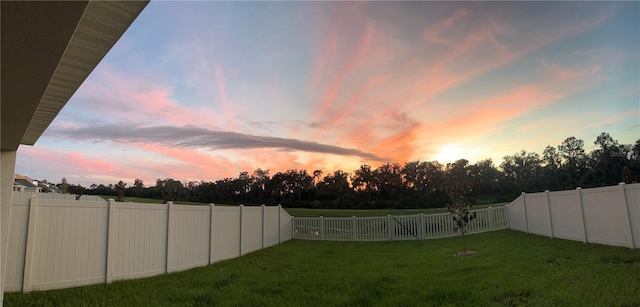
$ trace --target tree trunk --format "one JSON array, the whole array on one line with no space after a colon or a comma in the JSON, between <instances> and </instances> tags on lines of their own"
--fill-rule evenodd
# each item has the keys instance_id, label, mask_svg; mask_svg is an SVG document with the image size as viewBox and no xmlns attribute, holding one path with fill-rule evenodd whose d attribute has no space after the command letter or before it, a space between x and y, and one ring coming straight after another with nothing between
<instances>
[{"instance_id":1,"label":"tree trunk","mask_svg":"<svg viewBox=\"0 0 640 307\"><path fill-rule=\"evenodd\" d=\"M464 233L462 234L463 248L463 253L466 253L466 245Z\"/></svg>"}]
</instances>

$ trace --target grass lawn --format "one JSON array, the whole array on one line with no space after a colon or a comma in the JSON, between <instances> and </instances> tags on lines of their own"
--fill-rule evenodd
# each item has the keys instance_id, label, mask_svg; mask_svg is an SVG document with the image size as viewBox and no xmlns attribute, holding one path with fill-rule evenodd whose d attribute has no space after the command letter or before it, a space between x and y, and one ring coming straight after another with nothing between
<instances>
[{"instance_id":1,"label":"grass lawn","mask_svg":"<svg viewBox=\"0 0 640 307\"><path fill-rule=\"evenodd\" d=\"M115 282L111 284L26 294L10 293L5 295L5 306L374 306L640 306L640 250L635 250L554 239L505 230L497 232L467 236L468 247L476 251L475 255L463 258L451 256L462 248L460 238L419 241L362 243L305 241L295 240L241 257L201 268L144 279Z\"/></svg>"},{"instance_id":2,"label":"grass lawn","mask_svg":"<svg viewBox=\"0 0 640 307\"><path fill-rule=\"evenodd\" d=\"M413 215L422 213L427 214L442 213L449 212L444 208L420 209L376 209L368 210L346 209L310 209L286 208L284 209L291 215L297 217L317 217L321 216L328 217L349 217L354 216L361 217L395 215ZM495 207L502 207L509 203L498 203L494 204L473 206L472 209L479 209L486 208L490 206Z\"/></svg>"}]
</instances>

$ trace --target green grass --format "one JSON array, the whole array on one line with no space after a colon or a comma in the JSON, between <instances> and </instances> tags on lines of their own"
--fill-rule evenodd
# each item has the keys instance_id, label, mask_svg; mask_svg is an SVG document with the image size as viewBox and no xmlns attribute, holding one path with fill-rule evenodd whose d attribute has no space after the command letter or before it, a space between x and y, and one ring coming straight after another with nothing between
<instances>
[{"instance_id":1,"label":"green grass","mask_svg":"<svg viewBox=\"0 0 640 307\"><path fill-rule=\"evenodd\" d=\"M467 236L468 247L476 251L475 255L463 258L452 255L461 249L460 238L420 241L361 243L346 242L292 241L238 258L201 268L143 279L116 282L112 284L26 294L12 293L5 294L5 306L640 306L640 250L635 250L554 239L511 231L501 231Z\"/></svg>"},{"instance_id":2,"label":"green grass","mask_svg":"<svg viewBox=\"0 0 640 307\"><path fill-rule=\"evenodd\" d=\"M447 212L446 208L418 209L376 209L368 210L346 209L310 209L288 208L284 209L291 215L297 217L317 217L321 216L328 217L349 217L354 216L361 217L395 215L413 215L422 213L426 214L443 213ZM482 209L490 206L495 207L502 207L508 203L497 203L493 204L473 206L472 209Z\"/></svg>"}]
</instances>

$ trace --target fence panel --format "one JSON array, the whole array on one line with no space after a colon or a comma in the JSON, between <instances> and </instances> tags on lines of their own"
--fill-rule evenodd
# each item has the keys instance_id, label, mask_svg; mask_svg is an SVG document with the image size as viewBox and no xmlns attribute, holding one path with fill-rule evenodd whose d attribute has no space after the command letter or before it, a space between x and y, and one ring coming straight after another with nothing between
<instances>
[{"instance_id":1,"label":"fence panel","mask_svg":"<svg viewBox=\"0 0 640 307\"><path fill-rule=\"evenodd\" d=\"M381 241L388 240L388 224L387 226L388 218L386 217L368 217L364 218L357 218L357 226L356 228L360 230L356 235L356 240L361 241Z\"/></svg>"},{"instance_id":2,"label":"fence panel","mask_svg":"<svg viewBox=\"0 0 640 307\"><path fill-rule=\"evenodd\" d=\"M453 223L451 215L448 213L443 213L440 214L425 215L426 223L426 238L439 238L448 237L456 235L453 229Z\"/></svg>"},{"instance_id":3,"label":"fence panel","mask_svg":"<svg viewBox=\"0 0 640 307\"><path fill-rule=\"evenodd\" d=\"M321 240L321 219L317 218L294 218L294 239L315 240Z\"/></svg>"},{"instance_id":4,"label":"fence panel","mask_svg":"<svg viewBox=\"0 0 640 307\"><path fill-rule=\"evenodd\" d=\"M509 209L507 210L508 214L509 228L515 230L526 232L527 230L527 226L525 206L525 199L522 195L508 205Z\"/></svg>"},{"instance_id":5,"label":"fence panel","mask_svg":"<svg viewBox=\"0 0 640 307\"><path fill-rule=\"evenodd\" d=\"M280 212L280 208L276 207L265 207L264 212L265 233L264 238L264 246L269 247L278 244L279 236L280 226L278 222Z\"/></svg>"},{"instance_id":6,"label":"fence panel","mask_svg":"<svg viewBox=\"0 0 640 307\"><path fill-rule=\"evenodd\" d=\"M566 239L617 246L624 246L632 248L640 247L640 184L619 184L621 185L588 189L580 189L554 192L550 192L547 215L535 213L537 202L532 200L546 197L545 193L526 194L524 198L522 196L507 207L509 218L509 228L524 231L528 228L530 232ZM550 218L552 234L539 231L546 222L548 226ZM523 211L521 205L523 199L526 203L527 211Z\"/></svg>"},{"instance_id":7,"label":"fence panel","mask_svg":"<svg viewBox=\"0 0 640 307\"><path fill-rule=\"evenodd\" d=\"M634 245L635 248L640 248L640 184L634 185L626 185L626 198L627 204L629 208L629 218L631 221L631 225L633 233Z\"/></svg>"},{"instance_id":8,"label":"fence panel","mask_svg":"<svg viewBox=\"0 0 640 307\"><path fill-rule=\"evenodd\" d=\"M546 193L538 193L534 194L526 194L526 200L525 198L526 206L526 211L528 223L528 229L529 233L541 235L550 236L550 226L548 206Z\"/></svg>"},{"instance_id":9,"label":"fence panel","mask_svg":"<svg viewBox=\"0 0 640 307\"><path fill-rule=\"evenodd\" d=\"M586 189L582 191L582 197L587 238L588 242L619 246L628 246L631 239L631 235L629 229L629 220L627 217L627 210L625 201L620 189L618 186L593 189Z\"/></svg>"},{"instance_id":10,"label":"fence panel","mask_svg":"<svg viewBox=\"0 0 640 307\"><path fill-rule=\"evenodd\" d=\"M279 232L280 238L280 242L282 242L293 239L294 237L294 224L293 217L292 217L284 210L280 208L280 234Z\"/></svg>"},{"instance_id":11,"label":"fence panel","mask_svg":"<svg viewBox=\"0 0 640 307\"><path fill-rule=\"evenodd\" d=\"M415 240L419 239L420 228L419 215L413 215L411 216L396 216L392 217L392 231L394 240Z\"/></svg>"},{"instance_id":12,"label":"fence panel","mask_svg":"<svg viewBox=\"0 0 640 307\"><path fill-rule=\"evenodd\" d=\"M471 211L474 212L476 216L476 218L470 221L468 225L468 228L466 233L471 234L485 232L490 229L489 222L489 210L476 210L478 211Z\"/></svg>"},{"instance_id":13,"label":"fence panel","mask_svg":"<svg viewBox=\"0 0 640 307\"><path fill-rule=\"evenodd\" d=\"M223 207L215 206L213 228L213 241L215 246L213 260L212 262L216 262L221 260L233 258L240 256L240 231L239 227L240 219L240 207Z\"/></svg>"},{"instance_id":14,"label":"fence panel","mask_svg":"<svg viewBox=\"0 0 640 307\"><path fill-rule=\"evenodd\" d=\"M109 247L112 257L108 273L110 280L128 279L151 276L166 272L167 228L167 204L141 204L119 203L113 202L113 221L110 222L112 226L110 230L111 242L116 243Z\"/></svg>"},{"instance_id":15,"label":"fence panel","mask_svg":"<svg viewBox=\"0 0 640 307\"><path fill-rule=\"evenodd\" d=\"M4 271L5 283L5 291L21 291L23 284L23 274L25 262L25 257L27 241L27 232L29 220L29 199L14 199L10 217L11 223L9 227L8 248L6 258L6 271Z\"/></svg>"},{"instance_id":16,"label":"fence panel","mask_svg":"<svg viewBox=\"0 0 640 307\"><path fill-rule=\"evenodd\" d=\"M262 244L262 207L243 207L242 228L242 254L243 254L255 251L261 248Z\"/></svg>"},{"instance_id":17,"label":"fence panel","mask_svg":"<svg viewBox=\"0 0 640 307\"><path fill-rule=\"evenodd\" d=\"M502 207L498 208L492 208L491 213L492 211L493 217L493 222L494 230L507 229L508 227L508 217L507 208L505 207Z\"/></svg>"},{"instance_id":18,"label":"fence panel","mask_svg":"<svg viewBox=\"0 0 640 307\"><path fill-rule=\"evenodd\" d=\"M173 240L171 245L172 249L168 251L171 261L169 264L170 271L179 271L194 267L207 265L209 261L210 210L209 206L180 205L174 207L172 224L172 231L171 240Z\"/></svg>"},{"instance_id":19,"label":"fence panel","mask_svg":"<svg viewBox=\"0 0 640 307\"><path fill-rule=\"evenodd\" d=\"M40 290L58 289L99 283L104 282L106 269L107 235L108 212L107 207L107 202L80 203L74 200L47 200L36 206L37 215L41 217L42 224L36 226L35 240L38 244L34 248L32 263L33 271L31 284L33 289Z\"/></svg>"},{"instance_id":20,"label":"fence panel","mask_svg":"<svg viewBox=\"0 0 640 307\"><path fill-rule=\"evenodd\" d=\"M549 192L549 194L552 222L553 236L559 238L571 240L582 241L584 238L584 228L582 220L582 211L580 201L579 190L570 190L566 191Z\"/></svg>"}]
</instances>

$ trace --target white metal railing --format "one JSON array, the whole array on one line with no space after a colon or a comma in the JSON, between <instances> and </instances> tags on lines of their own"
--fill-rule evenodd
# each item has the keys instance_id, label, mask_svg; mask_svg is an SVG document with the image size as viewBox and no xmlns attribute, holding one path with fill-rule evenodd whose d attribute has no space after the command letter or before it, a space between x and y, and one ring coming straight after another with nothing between
<instances>
[{"instance_id":1,"label":"white metal railing","mask_svg":"<svg viewBox=\"0 0 640 307\"><path fill-rule=\"evenodd\" d=\"M457 235L453 229L453 221L450 213L439 213L441 214L392 216L372 217L293 217L294 233L294 239L311 240L350 241L381 241L404 240L420 240L449 237ZM476 213L477 218L471 221L468 226L467 234L486 232L508 228L507 213L506 207L500 207L494 208L490 207L485 209L470 210Z\"/></svg>"}]
</instances>

